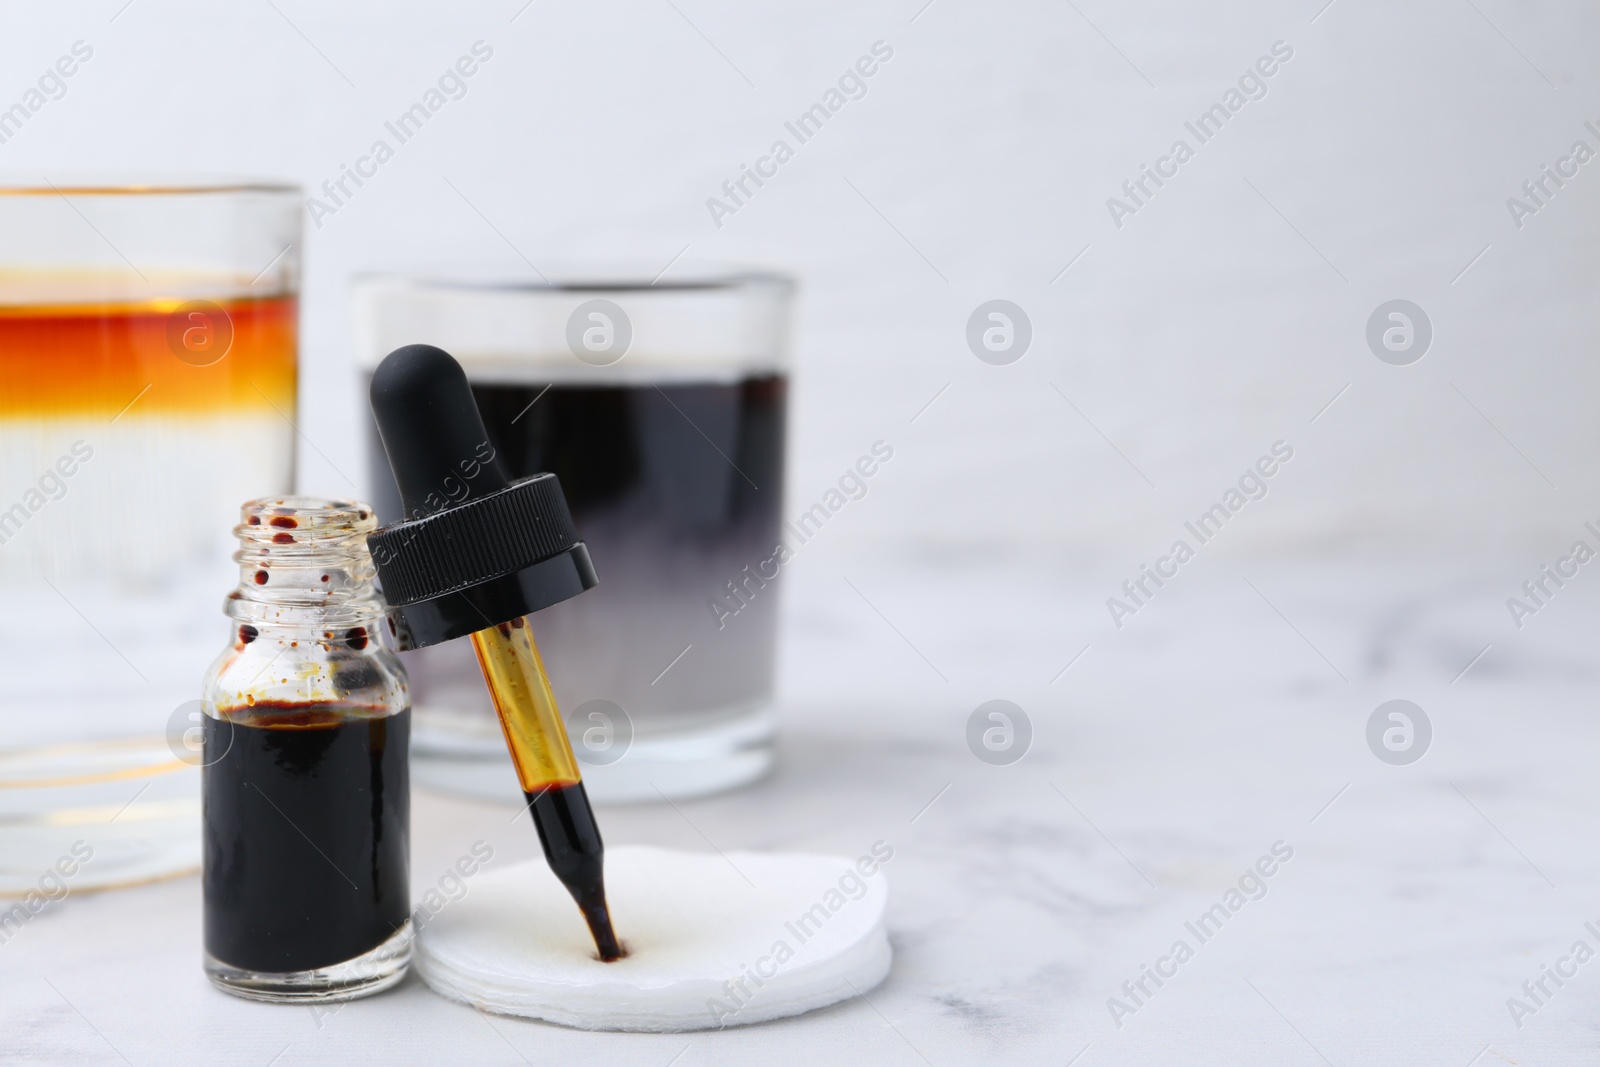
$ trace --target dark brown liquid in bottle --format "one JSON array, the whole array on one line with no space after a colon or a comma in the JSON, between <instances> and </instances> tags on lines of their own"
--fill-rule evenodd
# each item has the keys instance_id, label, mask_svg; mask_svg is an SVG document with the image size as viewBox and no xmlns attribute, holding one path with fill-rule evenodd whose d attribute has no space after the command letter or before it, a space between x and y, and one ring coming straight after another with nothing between
<instances>
[{"instance_id":1,"label":"dark brown liquid in bottle","mask_svg":"<svg viewBox=\"0 0 1600 1067\"><path fill-rule=\"evenodd\" d=\"M304 971L348 961L378 947L408 919L409 782L408 773L409 710L376 718L369 710L338 705L257 704L252 707L249 724L205 717L203 785L205 940L209 955L235 968L272 973Z\"/></svg>"}]
</instances>

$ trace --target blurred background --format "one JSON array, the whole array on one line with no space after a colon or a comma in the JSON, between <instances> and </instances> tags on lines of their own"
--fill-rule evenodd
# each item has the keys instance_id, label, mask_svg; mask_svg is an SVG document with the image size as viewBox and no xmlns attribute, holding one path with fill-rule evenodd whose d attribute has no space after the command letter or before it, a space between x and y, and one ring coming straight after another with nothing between
<instances>
[{"instance_id":1,"label":"blurred background","mask_svg":"<svg viewBox=\"0 0 1600 1067\"><path fill-rule=\"evenodd\" d=\"M363 478L350 277L366 269L491 262L531 279L540 264L619 259L668 265L729 261L779 266L798 275L790 493L808 504L876 438L900 448L890 474L796 569L797 580L864 555L943 567L1004 557L1052 570L1103 560L1135 570L1277 438L1298 449L1289 475L1211 556L1440 561L1520 575L1541 550L1564 543L1592 489L1590 393L1594 217L1583 171L1518 228L1505 202L1589 132L1580 65L1599 16L1579 5L1420 3L1392 6L1244 4L814 5L788 12L706 3L296 7L290 0L227 7L136 2L13 11L0 55L19 80L84 39L95 51L68 89L2 145L6 168L55 173L114 170L247 173L296 181L315 197L382 137L397 151L347 203L305 226L299 486L341 493ZM894 57L737 212L715 219L706 202L759 157L878 40ZM1396 297L1420 304L1436 331L1426 359L1403 370L1379 363L1364 343L1367 316ZM1033 346L1017 364L995 368L975 360L963 336L970 312L995 297L1017 302L1033 323ZM456 98L403 146L384 130L479 40L494 52ZM1281 40L1294 54L1205 145L1186 129ZM1182 137L1196 156L1119 227L1106 203ZM1103 605L1083 604L1080 626L1099 626Z\"/></svg>"},{"instance_id":2,"label":"blurred background","mask_svg":"<svg viewBox=\"0 0 1600 1067\"><path fill-rule=\"evenodd\" d=\"M300 183L308 201L304 237L297 459L298 491L368 494L353 278L370 271L468 264L532 281L567 264L624 260L667 279L710 263L753 263L798 280L791 343L787 519L798 518L879 440L894 449L860 501L850 502L785 570L779 689L793 744L780 755L777 804L792 815L783 759L822 782L901 775L907 815L974 766L961 733L974 708L993 697L1017 701L1033 716L1034 768L1085 773L1128 837L1078 824L1066 847L1099 856L1110 839L1150 873L1150 887L1205 887L1265 849L1281 793L1305 782L1304 814L1385 768L1367 752L1363 724L1380 700L1406 695L1456 721L1440 731L1435 782L1407 786L1453 807L1410 828L1424 839L1446 824L1470 835L1475 859L1506 837L1552 869L1553 886L1595 881L1563 829L1595 798L1578 753L1521 747L1508 715L1535 717L1538 731L1583 741L1594 671L1585 638L1597 588L1577 581L1519 624L1507 602L1581 538L1599 547L1596 321L1600 100L1592 83L1600 8L1513 0L811 4L784 8L695 0L433 6L107 1L72 6L7 6L0 107L80 40L94 52L59 97L0 144L0 168L65 177L105 171L245 173ZM997 1029L972 1025L965 1048L1000 1040L1009 1011L1026 1014L1063 999L1106 1028L1103 998L1150 953L1128 948L1100 972L1063 974L1034 952L1024 981L997 962L966 1001ZM1021 802L1001 789L931 848L933 869L970 867L965 841L986 832L1014 865L1036 840L1008 824ZM1423 1012L1440 1033L1494 1010L1540 957L1506 945L1502 968L1470 998L1431 989ZM1518 773L1561 784L1533 792L1545 815L1492 830L1446 788L1479 774L1485 794L1504 799ZM969 339L986 301L1020 308L1032 339L1010 363L983 359ZM1279 443L1293 455L1202 545L1187 529ZM421 100L461 55L481 57L459 98L451 98L402 145L385 126ZM836 88L861 56L880 62L803 144L787 126ZM1130 600L1125 583L1187 539L1198 550L1157 593ZM774 175L735 202L724 188L784 140L794 149ZM337 202L325 189L383 139L394 156ZM1307 915L1367 884L1353 874L1363 836L1332 851L1353 864ZM1348 932L1387 948L1358 892ZM928 937L950 913L924 901L904 921ZM802 788L809 812L844 814L848 789L833 799ZM1381 826L1393 798L1343 802ZM1077 897L1035 870L1035 902ZM975 875L960 914L969 917L997 879ZM958 983L952 958L923 945L921 961ZM1381 992L1302 986L1305 1002ZM1210 754L1204 770L1170 771L1182 750ZM1384 330L1415 328L1413 347L1383 348ZM1209 844L1173 845L1184 821ZM827 753L870 750L840 769Z\"/></svg>"}]
</instances>

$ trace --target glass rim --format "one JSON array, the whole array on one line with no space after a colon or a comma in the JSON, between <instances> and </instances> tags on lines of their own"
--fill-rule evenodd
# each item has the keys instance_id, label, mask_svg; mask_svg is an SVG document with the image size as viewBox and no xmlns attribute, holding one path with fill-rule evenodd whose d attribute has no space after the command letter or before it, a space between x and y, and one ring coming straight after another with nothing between
<instances>
[{"instance_id":1,"label":"glass rim","mask_svg":"<svg viewBox=\"0 0 1600 1067\"><path fill-rule=\"evenodd\" d=\"M296 183L284 180L241 176L177 176L155 175L136 177L77 175L56 182L40 174L12 175L0 174L0 197L46 196L70 194L80 196L171 196L250 193L301 194L304 188Z\"/></svg>"},{"instance_id":2,"label":"glass rim","mask_svg":"<svg viewBox=\"0 0 1600 1067\"><path fill-rule=\"evenodd\" d=\"M659 291L688 292L767 288L791 293L798 284L791 274L765 268L717 266L690 269L697 272L674 278L658 276L652 281L642 272L616 271L614 277L604 264L593 268L559 271L540 279L511 278L486 274L474 277L465 272L452 274L446 269L405 271L377 271L354 274L351 281L359 288L377 285L387 285L399 288L448 292L521 293L558 293L569 292L620 293Z\"/></svg>"}]
</instances>

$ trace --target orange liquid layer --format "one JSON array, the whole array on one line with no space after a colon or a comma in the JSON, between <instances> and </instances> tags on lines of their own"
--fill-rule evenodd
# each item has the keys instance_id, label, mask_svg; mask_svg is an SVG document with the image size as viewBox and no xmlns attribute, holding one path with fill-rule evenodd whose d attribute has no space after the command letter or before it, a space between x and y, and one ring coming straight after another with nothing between
<instances>
[{"instance_id":1,"label":"orange liquid layer","mask_svg":"<svg viewBox=\"0 0 1600 1067\"><path fill-rule=\"evenodd\" d=\"M178 298L125 303L0 306L0 419L82 416L115 417L126 408L125 419L178 414L199 415L256 410L294 417L296 384L297 299L283 296L260 299L220 298L198 309ZM223 343L227 352L216 358Z\"/></svg>"}]
</instances>

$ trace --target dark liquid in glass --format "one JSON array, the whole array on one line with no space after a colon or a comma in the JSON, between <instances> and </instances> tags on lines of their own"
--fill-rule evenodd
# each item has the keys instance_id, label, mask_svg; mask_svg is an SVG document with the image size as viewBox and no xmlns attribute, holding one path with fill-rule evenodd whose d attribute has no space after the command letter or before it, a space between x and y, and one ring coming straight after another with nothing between
<instances>
[{"instance_id":1,"label":"dark liquid in glass","mask_svg":"<svg viewBox=\"0 0 1600 1067\"><path fill-rule=\"evenodd\" d=\"M204 717L203 823L205 944L208 954L226 964L253 972L282 973L315 969L354 959L382 944L402 926L409 914L408 855L409 803L408 767L409 711L378 717L338 705L256 705L251 710L251 724Z\"/></svg>"},{"instance_id":2,"label":"dark liquid in glass","mask_svg":"<svg viewBox=\"0 0 1600 1067\"><path fill-rule=\"evenodd\" d=\"M499 458L512 478L547 471L557 474L601 581L597 588L539 613L533 626L564 711L596 698L613 701L631 717L637 737L657 726L676 728L711 724L767 702L773 686L777 583L747 580L743 569L771 558L780 536L787 381L783 375L764 373L726 381L606 384L473 382L473 391ZM434 708L491 710L471 650L460 642L407 654L416 702ZM384 523L400 517L398 496L374 428L371 447L375 506ZM719 621L713 599L739 611ZM745 600L735 599L727 583L740 583Z\"/></svg>"}]
</instances>

